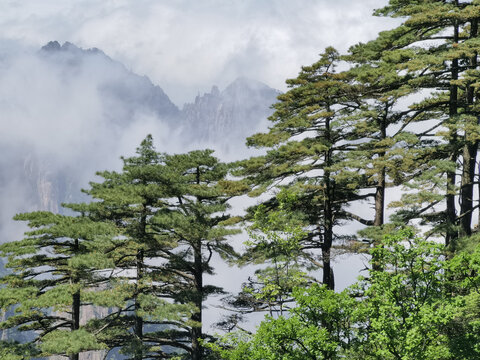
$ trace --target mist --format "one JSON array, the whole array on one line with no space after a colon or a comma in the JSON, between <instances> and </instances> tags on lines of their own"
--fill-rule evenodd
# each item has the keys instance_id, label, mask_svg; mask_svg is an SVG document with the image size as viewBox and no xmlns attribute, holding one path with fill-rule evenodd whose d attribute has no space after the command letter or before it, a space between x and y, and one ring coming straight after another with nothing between
<instances>
[{"instance_id":1,"label":"mist","mask_svg":"<svg viewBox=\"0 0 480 360\"><path fill-rule=\"evenodd\" d=\"M158 91L148 79L137 77L100 52L83 53L80 49L54 54L27 47L15 46L10 42L0 54L0 108L2 128L0 135L0 147L3 155L0 161L2 172L0 179L0 233L2 242L19 236L18 227L11 219L15 213L40 209L44 210L59 211L59 202L78 200L80 189L86 187L89 181L94 180L96 171L120 169L121 165L120 156L131 156L143 138L151 132L161 151L181 151L181 145L173 136L167 119L160 117L157 108L128 99L129 94L142 94L146 87ZM109 90L116 84L125 84L130 93L117 94Z\"/></svg>"}]
</instances>

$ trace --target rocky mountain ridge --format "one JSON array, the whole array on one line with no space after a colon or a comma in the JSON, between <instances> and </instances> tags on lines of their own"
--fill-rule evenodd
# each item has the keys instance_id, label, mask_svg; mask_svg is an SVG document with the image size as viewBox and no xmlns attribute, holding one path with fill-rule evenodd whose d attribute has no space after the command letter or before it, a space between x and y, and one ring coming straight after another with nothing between
<instances>
[{"instance_id":1,"label":"rocky mountain ridge","mask_svg":"<svg viewBox=\"0 0 480 360\"><path fill-rule=\"evenodd\" d=\"M279 93L261 82L242 77L237 79L221 91L214 85L211 92L195 98L194 103L185 104L182 111L182 124L189 130L184 134L192 141L203 141L209 143L222 143L226 139L235 140L244 142L246 137L262 129L267 118L271 113L270 105L274 103Z\"/></svg>"},{"instance_id":2,"label":"rocky mountain ridge","mask_svg":"<svg viewBox=\"0 0 480 360\"><path fill-rule=\"evenodd\" d=\"M160 86L154 85L148 77L138 75L130 71L120 62L113 60L98 48L82 49L67 41L62 45L56 41L51 41L40 49L39 55L44 59L60 69L63 76L70 80L83 71L89 71L93 73L102 72L102 76L107 79L99 84L98 92L106 111L105 114L112 123L126 124L132 117L133 112L141 110L146 112L150 112L168 121L174 121L179 115L179 109L171 101Z\"/></svg>"}]
</instances>

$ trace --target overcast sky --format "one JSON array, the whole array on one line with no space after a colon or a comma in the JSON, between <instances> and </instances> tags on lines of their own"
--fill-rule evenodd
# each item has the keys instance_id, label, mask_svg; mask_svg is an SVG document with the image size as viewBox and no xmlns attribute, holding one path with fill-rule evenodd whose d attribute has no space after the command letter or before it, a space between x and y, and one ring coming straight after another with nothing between
<instances>
[{"instance_id":1,"label":"overcast sky","mask_svg":"<svg viewBox=\"0 0 480 360\"><path fill-rule=\"evenodd\" d=\"M9 40L13 43L34 48L38 48L51 40L68 41L85 48L98 47L136 73L150 77L154 83L160 85L178 106L192 100L195 95L209 90L213 84L223 87L239 76L245 76L262 81L275 88L283 90L285 78L295 77L302 65L312 64L325 46L333 45L341 51L347 50L350 45L373 38L379 31L393 26L392 20L372 17L372 10L386 4L386 0L209 0L18 0L0 0L0 40Z\"/></svg>"}]
</instances>

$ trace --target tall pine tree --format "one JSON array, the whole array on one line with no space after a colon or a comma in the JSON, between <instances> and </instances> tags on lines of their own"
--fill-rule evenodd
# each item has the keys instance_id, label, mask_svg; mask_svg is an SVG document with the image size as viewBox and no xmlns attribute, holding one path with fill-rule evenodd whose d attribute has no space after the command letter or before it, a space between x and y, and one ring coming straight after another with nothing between
<instances>
[{"instance_id":1,"label":"tall pine tree","mask_svg":"<svg viewBox=\"0 0 480 360\"><path fill-rule=\"evenodd\" d=\"M239 231L228 227L230 222L234 222L226 212L229 207L227 200L243 191L245 186L225 179L228 167L212 156L209 150L179 155L160 154L154 149L152 136L148 136L137 150L137 155L123 159L124 165L122 172L104 172L98 173L104 180L98 183L91 183L91 190L85 191L97 201L87 204L71 204L70 208L83 211L93 220L110 222L116 226L121 235L106 246L105 254L114 264L110 271L110 286L114 289L126 289L121 305L107 318L98 322L99 335L110 348L120 348L123 353L132 355L135 360L154 357L169 358L176 355L200 360L204 351L199 342L202 337L202 316L205 298L221 289L204 284L204 274L213 272L211 262L214 252L228 258L236 255L226 237Z\"/></svg>"},{"instance_id":2,"label":"tall pine tree","mask_svg":"<svg viewBox=\"0 0 480 360\"><path fill-rule=\"evenodd\" d=\"M327 48L320 60L311 66L304 67L297 78L286 81L292 89L278 97L279 101L274 107L276 111L270 118L273 124L268 133L255 135L248 139L248 145L267 148L267 152L265 156L250 159L240 164L244 173L256 187L255 194L269 189L287 186L298 194L298 202L292 205L304 214L309 232L302 244L304 258L323 267L323 282L330 288L334 289L334 279L331 261L334 238L342 239L334 231L335 226L347 221L355 220L365 224L372 224L373 220L364 218L346 210L352 202L367 199L375 194L359 194L358 189L366 187L366 174L359 170L360 166L349 160L347 154L357 148L354 130L348 123L349 116L360 107L357 85L352 83L351 73L345 72L337 72L335 68L340 61L338 53L332 48ZM266 203L268 208L274 208L279 202L273 199ZM321 250L320 261L312 251Z\"/></svg>"},{"instance_id":3,"label":"tall pine tree","mask_svg":"<svg viewBox=\"0 0 480 360\"><path fill-rule=\"evenodd\" d=\"M108 274L109 287L117 291L124 291L118 300L122 302L109 317L97 322L98 336L112 349L118 348L122 353L129 354L136 360L153 357L168 358L174 351L190 351L184 340L177 340L171 336L163 336L163 332L170 332L172 327L183 328L194 310L194 304L173 304L168 289L174 277L165 272L162 264L168 259L175 244L157 236L152 224L155 214L166 205L165 198L168 194L164 168L163 157L154 149L152 136L148 136L141 144L135 157L123 158L124 165L121 172L104 171L97 174L103 178L102 182L90 184L92 189L84 191L97 201L86 204L69 204L70 208L83 212L95 221L105 221L115 226L121 235L105 245L105 255L112 263L112 267L104 269L104 273Z\"/></svg>"},{"instance_id":4,"label":"tall pine tree","mask_svg":"<svg viewBox=\"0 0 480 360\"><path fill-rule=\"evenodd\" d=\"M107 223L95 222L84 216L75 217L55 214L48 212L34 212L17 215L16 220L27 221L30 229L23 240L6 243L0 246L0 255L9 258L6 267L12 271L1 279L3 286L0 290L0 307L4 311L14 308L14 314L0 324L3 329L16 328L20 331L36 331L36 336L33 342L37 354L41 356L60 355L68 356L72 360L78 360L80 352L103 349L107 346L97 339L89 324L80 324L80 313L85 306L95 304L114 306L116 302L110 298L114 294L101 288L104 280L100 270L108 266L108 261L101 252L103 241L116 236L116 229Z\"/></svg>"},{"instance_id":5,"label":"tall pine tree","mask_svg":"<svg viewBox=\"0 0 480 360\"><path fill-rule=\"evenodd\" d=\"M474 202L475 167L478 145L477 82L478 31L479 5L475 2L427 0L423 1L392 1L384 8L377 10L376 15L405 18L403 24L393 30L381 33L378 38L366 45L371 56L384 59L397 66L397 70L409 76L408 84L421 92L421 98L411 105L412 115L403 119L403 126L416 126L415 133L424 146L430 141L430 146L424 148L425 160L405 183L416 192L404 195L402 216L404 220L415 217L422 218L425 223L434 226L433 230L445 236L446 242L455 248L458 236L467 236L472 233L472 213L478 206Z\"/></svg>"},{"instance_id":6,"label":"tall pine tree","mask_svg":"<svg viewBox=\"0 0 480 360\"><path fill-rule=\"evenodd\" d=\"M188 353L188 359L199 360L204 357L204 351L199 340L205 336L202 331L203 311L205 301L209 295L221 293L223 289L204 283L204 275L214 273L212 262L215 253L225 260L236 258L236 254L227 237L240 231L230 226L239 221L226 213L229 208L228 200L233 196L241 194L245 191L245 186L240 182L231 181L226 179L228 167L212 156L212 150L203 151L195 151L185 154L165 156L165 179L168 189L167 205L157 212L153 220L153 229L163 241L175 243L175 247L169 255L165 270L175 275L177 280L170 283L170 297L180 304L193 303L196 309L192 315L187 334L179 333L181 337L190 339L191 343Z\"/></svg>"}]
</instances>

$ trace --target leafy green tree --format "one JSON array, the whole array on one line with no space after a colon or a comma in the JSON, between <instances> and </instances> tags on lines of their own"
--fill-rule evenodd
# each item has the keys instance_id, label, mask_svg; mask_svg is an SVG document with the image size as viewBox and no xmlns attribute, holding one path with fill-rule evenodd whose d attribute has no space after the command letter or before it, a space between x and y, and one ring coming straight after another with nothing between
<instances>
[{"instance_id":1,"label":"leafy green tree","mask_svg":"<svg viewBox=\"0 0 480 360\"><path fill-rule=\"evenodd\" d=\"M454 298L455 310L453 319L445 326L444 331L448 338L449 347L454 355L455 359L470 359L480 357L480 338L478 334L480 314L479 290L480 282L480 277L478 276L480 269L480 249L478 246L478 237L472 236L469 240L470 243L466 248L464 243L457 253L448 263L446 269L449 276L450 284L449 292Z\"/></svg>"},{"instance_id":2,"label":"leafy green tree","mask_svg":"<svg viewBox=\"0 0 480 360\"><path fill-rule=\"evenodd\" d=\"M220 355L222 359L235 360L246 359L253 360L276 359L294 360L307 359L340 359L345 350L349 348L354 338L354 329L351 325L350 316L355 308L356 302L347 292L337 293L323 286L316 284L306 289L298 288L292 293L297 305L288 316L282 316L275 318L267 316L258 328L254 335L243 332L230 333L217 342L208 346Z\"/></svg>"},{"instance_id":3,"label":"leafy green tree","mask_svg":"<svg viewBox=\"0 0 480 360\"><path fill-rule=\"evenodd\" d=\"M479 357L480 345L478 330L480 316L479 293L480 250L459 253L451 259L445 257L445 245L417 238L409 228L385 237L382 242L371 250L371 262L379 264L379 268L371 267L369 275L341 293L336 293L316 284L303 288L298 288L292 293L296 304L287 315L274 318L268 315L253 334L244 331L229 333L213 344L207 345L223 359L335 359L339 358L356 359L392 359L396 360L423 359L473 359Z\"/></svg>"},{"instance_id":4,"label":"leafy green tree","mask_svg":"<svg viewBox=\"0 0 480 360\"><path fill-rule=\"evenodd\" d=\"M405 230L385 237L383 245L372 249L372 261L378 262L380 270L371 270L368 278L358 284L358 290L362 297L355 313L355 318L358 329L359 342L357 358L368 359L446 359L453 358L448 345L448 339L443 330L445 324L453 320L455 313L454 297L447 293L449 280L444 253L444 246L416 238L411 230Z\"/></svg>"},{"instance_id":5,"label":"leafy green tree","mask_svg":"<svg viewBox=\"0 0 480 360\"><path fill-rule=\"evenodd\" d=\"M382 270L371 270L369 278L361 281L355 287L353 294L358 293L362 297L353 316L359 338L355 349L356 359L471 359L479 357L480 341L477 332L480 316L478 299L480 255L479 249L459 252L450 260L446 255L445 246L416 237L411 230L405 230L386 237L382 245L372 250L373 261L381 263Z\"/></svg>"}]
</instances>

